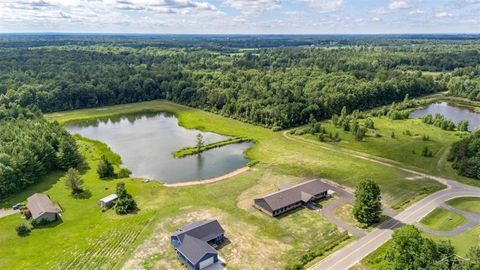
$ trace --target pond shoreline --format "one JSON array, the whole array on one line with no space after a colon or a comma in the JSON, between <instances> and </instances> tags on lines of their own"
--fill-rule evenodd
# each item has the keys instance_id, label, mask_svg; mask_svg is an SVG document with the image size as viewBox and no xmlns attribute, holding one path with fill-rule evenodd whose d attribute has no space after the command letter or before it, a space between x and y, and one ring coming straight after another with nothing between
<instances>
[{"instance_id":1,"label":"pond shoreline","mask_svg":"<svg viewBox=\"0 0 480 270\"><path fill-rule=\"evenodd\" d=\"M245 166L229 173L221 176L216 177L203 180L188 181L184 182L170 184L164 183L163 185L167 187L181 187L188 186L201 185L213 183L225 180L233 177L246 172L250 171L251 167Z\"/></svg>"}]
</instances>

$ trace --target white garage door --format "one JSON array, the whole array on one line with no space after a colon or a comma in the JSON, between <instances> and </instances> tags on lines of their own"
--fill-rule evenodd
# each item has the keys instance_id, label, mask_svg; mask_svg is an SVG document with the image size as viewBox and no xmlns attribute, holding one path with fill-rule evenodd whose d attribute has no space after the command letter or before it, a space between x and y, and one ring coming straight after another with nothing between
<instances>
[{"instance_id":1,"label":"white garage door","mask_svg":"<svg viewBox=\"0 0 480 270\"><path fill-rule=\"evenodd\" d=\"M202 269L214 263L214 257L211 257L205 260L200 262L199 267L200 265L200 269Z\"/></svg>"}]
</instances>

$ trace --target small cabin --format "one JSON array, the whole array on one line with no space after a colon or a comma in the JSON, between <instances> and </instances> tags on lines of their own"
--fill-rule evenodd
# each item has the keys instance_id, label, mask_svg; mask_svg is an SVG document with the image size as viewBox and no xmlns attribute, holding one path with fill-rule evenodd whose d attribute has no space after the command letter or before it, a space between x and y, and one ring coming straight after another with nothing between
<instances>
[{"instance_id":1,"label":"small cabin","mask_svg":"<svg viewBox=\"0 0 480 270\"><path fill-rule=\"evenodd\" d=\"M41 193L36 193L28 198L27 199L27 207L31 214L33 219L37 222L52 222L57 220L58 216L62 209L56 204L54 204L48 195Z\"/></svg>"},{"instance_id":2,"label":"small cabin","mask_svg":"<svg viewBox=\"0 0 480 270\"><path fill-rule=\"evenodd\" d=\"M115 194L112 194L99 200L98 204L102 209L106 209L112 207L115 202L118 198L119 197Z\"/></svg>"}]
</instances>

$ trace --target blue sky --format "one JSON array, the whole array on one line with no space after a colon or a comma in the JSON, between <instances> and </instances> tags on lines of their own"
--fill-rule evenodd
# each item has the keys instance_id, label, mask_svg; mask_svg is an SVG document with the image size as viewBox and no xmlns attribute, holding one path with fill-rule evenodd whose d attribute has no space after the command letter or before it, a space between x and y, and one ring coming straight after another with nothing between
<instances>
[{"instance_id":1,"label":"blue sky","mask_svg":"<svg viewBox=\"0 0 480 270\"><path fill-rule=\"evenodd\" d=\"M480 33L480 0L324 0L0 0L0 32L61 32L104 33L140 33L245 34L361 34L384 33Z\"/></svg>"}]
</instances>

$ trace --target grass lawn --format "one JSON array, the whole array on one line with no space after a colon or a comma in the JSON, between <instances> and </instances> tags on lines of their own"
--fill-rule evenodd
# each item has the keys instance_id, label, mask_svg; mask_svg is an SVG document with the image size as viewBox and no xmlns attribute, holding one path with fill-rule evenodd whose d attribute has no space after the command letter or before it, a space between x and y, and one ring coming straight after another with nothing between
<instances>
[{"instance_id":1,"label":"grass lawn","mask_svg":"<svg viewBox=\"0 0 480 270\"><path fill-rule=\"evenodd\" d=\"M334 211L334 215L346 223L355 227L363 229L368 232L373 230L377 224L379 224L387 220L389 217L385 215L382 215L380 221L376 224L369 226L365 224L359 222L354 216L352 212L353 208L353 204L346 204L336 208Z\"/></svg>"},{"instance_id":2,"label":"grass lawn","mask_svg":"<svg viewBox=\"0 0 480 270\"><path fill-rule=\"evenodd\" d=\"M451 206L459 209L462 210L475 213L480 214L480 198L476 197L463 197L454 199L451 200L446 202L447 204Z\"/></svg>"},{"instance_id":3,"label":"grass lawn","mask_svg":"<svg viewBox=\"0 0 480 270\"><path fill-rule=\"evenodd\" d=\"M320 247L341 237L341 232L317 212L302 210L278 219L269 217L251 208L252 198L259 192L266 193L275 188L278 183L295 183L316 177L328 178L353 188L361 179L370 178L378 182L382 190L385 201L393 207L403 207L412 201L444 187L433 181L422 179L413 179L411 174L392 168L327 150L317 146L288 140L281 133L226 118L213 114L163 101L154 101L142 103L51 114L46 117L64 123L70 121L145 111L165 111L174 113L178 116L180 124L186 127L210 131L232 136L241 136L253 139L258 143L246 152L250 158L259 162L251 171L221 182L200 186L169 188L155 182L145 183L138 180L124 179L129 191L137 201L140 211L134 215L118 216L112 211L101 212L96 203L99 199L114 192L117 180L101 181L95 173L101 153L116 157L105 145L91 140L76 138L90 168L84 173L85 187L92 195L84 199L73 199L64 186L59 172L50 174L45 181L11 198L3 206L9 206L26 198L34 192L42 191L50 195L64 210L61 223L56 226L35 230L27 237L17 237L14 227L24 221L18 214L0 219L0 269L119 269L126 263L129 269L141 269L144 265L162 269L181 269L168 242L168 236L176 227L191 221L206 218L218 218L225 227L227 236L232 242L220 250L221 257L226 257L229 269L242 269L255 262L254 269L281 268L311 249Z\"/></svg>"},{"instance_id":4,"label":"grass lawn","mask_svg":"<svg viewBox=\"0 0 480 270\"><path fill-rule=\"evenodd\" d=\"M368 131L366 136L363 141L357 141L351 132L346 132L334 126L331 121L322 122L322 126L326 129L327 133L339 133L341 140L338 144L329 144L335 147L348 149L366 153L371 155L389 159L415 169L434 174L458 179L460 178L451 167L446 158L451 144L459 140L467 134L460 132L445 131L432 125L424 124L421 119L392 120L386 117L371 117L375 124L375 129ZM433 153L433 157L422 157L421 152L426 145ZM308 134L303 137L313 140L318 141L317 137ZM429 137L427 141L423 141L423 136ZM395 138L391 137L394 132Z\"/></svg>"},{"instance_id":5,"label":"grass lawn","mask_svg":"<svg viewBox=\"0 0 480 270\"><path fill-rule=\"evenodd\" d=\"M449 210L442 208L436 208L421 220L420 223L434 230L441 231L449 231L455 229L455 228L464 224L468 221L464 216Z\"/></svg>"},{"instance_id":6,"label":"grass lawn","mask_svg":"<svg viewBox=\"0 0 480 270\"><path fill-rule=\"evenodd\" d=\"M445 240L450 241L453 246L454 246L456 251L459 256L464 256L466 255L468 251L472 246L479 245L480 239L480 226L476 226L476 227L454 237L428 236L435 240Z\"/></svg>"}]
</instances>

